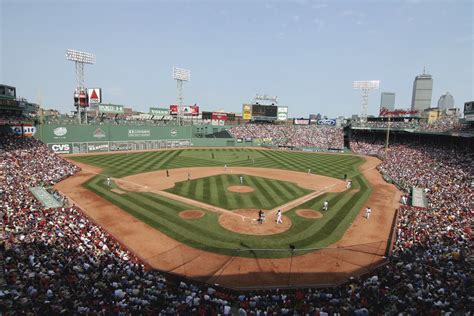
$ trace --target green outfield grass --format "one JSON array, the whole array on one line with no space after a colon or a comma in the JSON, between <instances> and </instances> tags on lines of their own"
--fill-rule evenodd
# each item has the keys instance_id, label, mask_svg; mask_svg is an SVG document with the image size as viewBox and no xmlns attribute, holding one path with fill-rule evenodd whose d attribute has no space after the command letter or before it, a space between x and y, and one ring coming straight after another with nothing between
<instances>
[{"instance_id":1,"label":"green outfield grass","mask_svg":"<svg viewBox=\"0 0 474 316\"><path fill-rule=\"evenodd\" d=\"M223 254L250 257L274 258L291 256L290 252L277 250L288 249L291 244L299 249L325 247L339 240L356 216L370 194L371 189L364 177L358 174L357 167L362 163L363 158L345 155L285 152L248 149L192 149L186 150L73 157L72 159L104 168L103 174L96 176L83 185L90 190L113 203L132 215L171 237L192 247ZM310 167L314 173L340 178L346 174L354 180L351 191L338 193L327 193L317 197L296 208L285 213L292 221L292 227L283 233L267 236L256 236L240 234L226 230L218 224L218 214L211 211L202 210L206 215L197 219L184 220L178 215L180 211L197 208L153 193L127 192L123 194L114 193L105 183L106 176L122 177L127 175L155 170L200 166L220 166L225 163L229 166L246 166L306 171ZM229 209L238 208L261 208L256 204L264 205L273 199L305 195L307 190L302 189L291 183L256 177L252 177L252 185L259 189L267 201L249 199L245 203L237 198L219 198L220 193L211 193L226 186L219 184L219 179L233 185L237 179L223 175L178 183L174 189L183 192L189 197L195 194L194 199ZM329 200L330 210L320 219L303 218L295 214L296 209L305 208L321 210L323 200ZM208 190L199 190L199 186L208 186ZM256 251L250 249L268 249L271 251ZM244 196L249 193L239 195Z\"/></svg>"},{"instance_id":2,"label":"green outfield grass","mask_svg":"<svg viewBox=\"0 0 474 316\"><path fill-rule=\"evenodd\" d=\"M165 191L230 210L246 208L271 209L305 195L311 193L311 191L300 187L290 182L280 181L259 177L243 175L244 185L251 187L256 191L247 193L234 193L227 190L229 186L240 185L240 175L236 174L221 174L221 175L180 182L170 189Z\"/></svg>"}]
</instances>

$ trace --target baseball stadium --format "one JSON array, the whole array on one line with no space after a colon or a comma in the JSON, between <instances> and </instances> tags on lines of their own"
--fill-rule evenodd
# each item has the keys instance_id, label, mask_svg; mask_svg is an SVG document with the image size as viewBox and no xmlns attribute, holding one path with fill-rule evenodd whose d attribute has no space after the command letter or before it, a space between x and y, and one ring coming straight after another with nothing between
<instances>
[{"instance_id":1,"label":"baseball stadium","mask_svg":"<svg viewBox=\"0 0 474 316\"><path fill-rule=\"evenodd\" d=\"M113 88L90 88L85 85L84 66L95 64L95 54L66 49L66 60L76 81L67 114L17 96L17 92L32 88L0 83L0 213L2 241L0 255L0 315L420 315L470 315L474 309L473 288L473 216L474 101L464 101L462 108L424 105L428 81L433 79L425 71L414 80L412 108L397 109L382 98L378 115L368 114L368 93L379 88L379 80L353 81L353 89L362 90L362 104L353 105L355 115L334 117L311 113L299 118L297 106L282 104L279 98L260 93L249 99L243 94L237 112L184 100L184 90L190 82L190 70L172 66L172 79L177 83L176 102L143 110L134 106L104 102L109 98L119 99Z\"/></svg>"}]
</instances>

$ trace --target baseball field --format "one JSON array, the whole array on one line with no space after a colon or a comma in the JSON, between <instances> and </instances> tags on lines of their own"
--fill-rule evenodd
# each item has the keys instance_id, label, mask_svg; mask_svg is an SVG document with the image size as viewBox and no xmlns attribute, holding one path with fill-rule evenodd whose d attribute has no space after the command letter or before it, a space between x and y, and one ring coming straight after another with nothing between
<instances>
[{"instance_id":1,"label":"baseball field","mask_svg":"<svg viewBox=\"0 0 474 316\"><path fill-rule=\"evenodd\" d=\"M334 247L351 247L357 244L361 254L370 256L369 265L384 256L389 229L394 210L393 203L394 195L386 201L388 213L383 216L385 235L369 240L355 236L348 242L348 231L355 228L361 220L363 210L376 187L371 182L375 164L368 164L367 158L350 155L277 151L246 148L193 148L145 152L74 156L68 158L84 169L78 175L59 184L58 188L81 206L95 220L104 226L114 236L152 266L166 271L193 276L203 280L224 283L237 274L254 271L242 260L279 260L297 262L296 258L307 261L307 256ZM360 270L363 263L351 261L338 254L336 261L344 261ZM258 210L265 211L265 223L258 222ZM278 210L282 210L282 223L276 223ZM279 274L282 267L277 268L273 261L272 273ZM323 201L329 202L329 210L323 210ZM345 178L352 180L352 186L347 188ZM200 260L205 260L207 267L203 268ZM257 270L262 272L261 262ZM296 264L293 268L301 272Z\"/></svg>"}]
</instances>

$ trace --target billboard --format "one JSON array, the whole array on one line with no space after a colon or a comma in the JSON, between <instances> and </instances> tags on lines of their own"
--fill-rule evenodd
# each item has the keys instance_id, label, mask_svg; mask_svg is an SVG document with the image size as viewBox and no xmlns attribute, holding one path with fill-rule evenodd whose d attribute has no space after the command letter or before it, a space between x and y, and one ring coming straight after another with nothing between
<instances>
[{"instance_id":1,"label":"billboard","mask_svg":"<svg viewBox=\"0 0 474 316\"><path fill-rule=\"evenodd\" d=\"M101 88L89 88L87 90L89 105L92 104L102 103L102 97Z\"/></svg>"},{"instance_id":2,"label":"billboard","mask_svg":"<svg viewBox=\"0 0 474 316\"><path fill-rule=\"evenodd\" d=\"M302 118L298 119L294 119L294 125L308 125L310 124L310 120L309 119L305 119Z\"/></svg>"},{"instance_id":3,"label":"billboard","mask_svg":"<svg viewBox=\"0 0 474 316\"><path fill-rule=\"evenodd\" d=\"M99 104L98 107L100 113L108 113L123 114L124 112L124 106L120 105L106 104Z\"/></svg>"},{"instance_id":4,"label":"billboard","mask_svg":"<svg viewBox=\"0 0 474 316\"><path fill-rule=\"evenodd\" d=\"M227 119L227 113L219 112L213 112L212 115L211 119L213 120L217 120L226 121Z\"/></svg>"},{"instance_id":5,"label":"billboard","mask_svg":"<svg viewBox=\"0 0 474 316\"><path fill-rule=\"evenodd\" d=\"M16 126L11 126L11 129L14 134L18 135L31 137L35 135L36 131L36 127L31 125L14 125Z\"/></svg>"},{"instance_id":6,"label":"billboard","mask_svg":"<svg viewBox=\"0 0 474 316\"><path fill-rule=\"evenodd\" d=\"M474 101L470 101L472 102L466 102L464 105L464 116L465 120L470 122L473 121L474 121Z\"/></svg>"},{"instance_id":7,"label":"billboard","mask_svg":"<svg viewBox=\"0 0 474 316\"><path fill-rule=\"evenodd\" d=\"M244 104L243 106L242 113L242 118L245 120L251 120L252 118L252 105L248 104Z\"/></svg>"},{"instance_id":8,"label":"billboard","mask_svg":"<svg viewBox=\"0 0 474 316\"><path fill-rule=\"evenodd\" d=\"M288 107L286 106L278 106L277 113L277 120L280 121L286 121L288 118Z\"/></svg>"},{"instance_id":9,"label":"billboard","mask_svg":"<svg viewBox=\"0 0 474 316\"><path fill-rule=\"evenodd\" d=\"M262 117L277 118L277 115L278 107L273 105L265 105L253 104L252 107L252 116L255 117Z\"/></svg>"},{"instance_id":10,"label":"billboard","mask_svg":"<svg viewBox=\"0 0 474 316\"><path fill-rule=\"evenodd\" d=\"M169 113L172 115L177 115L178 113L178 105L170 105L169 108Z\"/></svg>"},{"instance_id":11,"label":"billboard","mask_svg":"<svg viewBox=\"0 0 474 316\"><path fill-rule=\"evenodd\" d=\"M320 119L318 120L317 121L317 125L323 125L332 126L336 126L336 119Z\"/></svg>"},{"instance_id":12,"label":"billboard","mask_svg":"<svg viewBox=\"0 0 474 316\"><path fill-rule=\"evenodd\" d=\"M88 102L87 90L81 89L75 89L74 94L74 106L87 107L88 107L89 103Z\"/></svg>"},{"instance_id":13,"label":"billboard","mask_svg":"<svg viewBox=\"0 0 474 316\"><path fill-rule=\"evenodd\" d=\"M63 143L61 144L48 144L49 149L55 153L58 154L67 154L72 153L72 147L70 143Z\"/></svg>"},{"instance_id":14,"label":"billboard","mask_svg":"<svg viewBox=\"0 0 474 316\"><path fill-rule=\"evenodd\" d=\"M193 106L184 106L183 109L183 114L186 116L198 116L199 114L199 106L195 105Z\"/></svg>"},{"instance_id":15,"label":"billboard","mask_svg":"<svg viewBox=\"0 0 474 316\"><path fill-rule=\"evenodd\" d=\"M150 107L149 112L149 114L153 115L162 116L168 116L170 112L168 108L158 108Z\"/></svg>"}]
</instances>

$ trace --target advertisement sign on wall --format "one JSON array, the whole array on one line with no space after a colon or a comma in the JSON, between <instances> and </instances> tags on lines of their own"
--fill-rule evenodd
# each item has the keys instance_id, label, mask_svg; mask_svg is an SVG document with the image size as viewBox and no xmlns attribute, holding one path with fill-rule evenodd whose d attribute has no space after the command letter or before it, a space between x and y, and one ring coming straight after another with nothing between
<instances>
[{"instance_id":1,"label":"advertisement sign on wall","mask_svg":"<svg viewBox=\"0 0 474 316\"><path fill-rule=\"evenodd\" d=\"M308 125L310 124L310 120L308 119L294 119L294 125Z\"/></svg>"},{"instance_id":2,"label":"advertisement sign on wall","mask_svg":"<svg viewBox=\"0 0 474 316\"><path fill-rule=\"evenodd\" d=\"M318 120L317 121L317 125L322 125L335 126L336 124L336 119L320 119Z\"/></svg>"},{"instance_id":3,"label":"advertisement sign on wall","mask_svg":"<svg viewBox=\"0 0 474 316\"><path fill-rule=\"evenodd\" d=\"M169 114L169 109L167 108L158 108L150 107L149 114L153 115L162 116L168 116Z\"/></svg>"},{"instance_id":4,"label":"advertisement sign on wall","mask_svg":"<svg viewBox=\"0 0 474 316\"><path fill-rule=\"evenodd\" d=\"M16 126L11 126L12 132L18 135L26 136L30 137L35 135L36 131L36 127L31 125L14 125Z\"/></svg>"},{"instance_id":5,"label":"advertisement sign on wall","mask_svg":"<svg viewBox=\"0 0 474 316\"><path fill-rule=\"evenodd\" d=\"M108 104L99 104L98 107L100 113L108 113L123 114L124 112L124 106L120 105Z\"/></svg>"},{"instance_id":6,"label":"advertisement sign on wall","mask_svg":"<svg viewBox=\"0 0 474 316\"><path fill-rule=\"evenodd\" d=\"M72 148L71 144L67 143L62 143L64 144L48 144L49 149L51 149L54 153L59 154L68 154L72 152Z\"/></svg>"}]
</instances>

